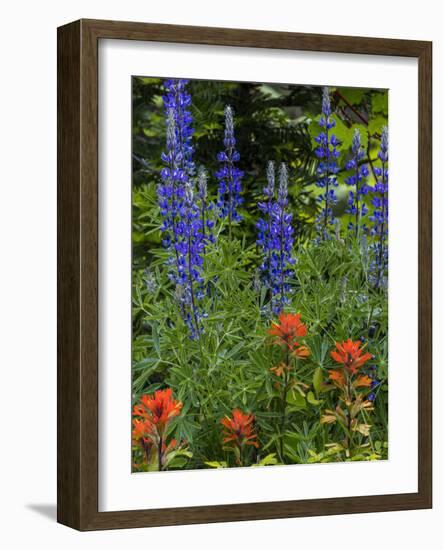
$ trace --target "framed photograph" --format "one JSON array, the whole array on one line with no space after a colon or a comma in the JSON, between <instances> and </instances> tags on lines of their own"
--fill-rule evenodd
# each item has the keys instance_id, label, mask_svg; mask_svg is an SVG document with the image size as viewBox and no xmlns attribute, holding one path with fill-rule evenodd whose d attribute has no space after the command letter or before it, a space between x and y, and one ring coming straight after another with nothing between
<instances>
[{"instance_id":1,"label":"framed photograph","mask_svg":"<svg viewBox=\"0 0 443 550\"><path fill-rule=\"evenodd\" d=\"M431 324L432 46L430 42L88 20L80 20L58 28L58 522L80 530L91 530L428 508L432 507Z\"/></svg>"}]
</instances>

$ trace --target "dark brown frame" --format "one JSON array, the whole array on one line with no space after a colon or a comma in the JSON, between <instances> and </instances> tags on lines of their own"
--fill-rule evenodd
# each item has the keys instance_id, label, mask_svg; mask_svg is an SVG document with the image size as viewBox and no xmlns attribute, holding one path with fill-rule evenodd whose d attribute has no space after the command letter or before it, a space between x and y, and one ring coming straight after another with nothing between
<instances>
[{"instance_id":1,"label":"dark brown frame","mask_svg":"<svg viewBox=\"0 0 443 550\"><path fill-rule=\"evenodd\" d=\"M431 367L432 341L432 221L431 217L432 195L432 42L260 31L91 20L80 20L58 28L58 522L80 530L89 530L232 521L432 508L432 376ZM418 212L419 216L419 341L418 364L419 374L418 489L417 493L193 507L109 512L98 512L98 185L98 124L98 41L105 38L310 51L398 56L418 58L419 72L419 168Z\"/></svg>"}]
</instances>

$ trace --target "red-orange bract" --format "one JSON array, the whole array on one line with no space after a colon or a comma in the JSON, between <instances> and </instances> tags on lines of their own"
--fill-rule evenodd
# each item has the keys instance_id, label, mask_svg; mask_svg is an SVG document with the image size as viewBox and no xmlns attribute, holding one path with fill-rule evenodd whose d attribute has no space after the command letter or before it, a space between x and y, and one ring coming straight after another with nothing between
<instances>
[{"instance_id":1,"label":"red-orange bract","mask_svg":"<svg viewBox=\"0 0 443 550\"><path fill-rule=\"evenodd\" d=\"M254 420L254 414L246 414L237 408L232 411L232 417L227 416L220 421L224 428L224 436L223 443L231 443L240 447L243 445L250 445L258 448L257 436L255 432L253 424Z\"/></svg>"},{"instance_id":2,"label":"red-orange bract","mask_svg":"<svg viewBox=\"0 0 443 550\"><path fill-rule=\"evenodd\" d=\"M133 420L133 431L132 433L133 441L136 442L151 440L152 435L156 432L153 425L149 419L143 420L135 418Z\"/></svg>"},{"instance_id":3,"label":"red-orange bract","mask_svg":"<svg viewBox=\"0 0 443 550\"><path fill-rule=\"evenodd\" d=\"M133 412L134 416L140 417L145 421L149 421L160 437L162 436L167 426L171 419L179 415L183 405L180 401L174 399L172 395L172 388L162 390L158 390L152 395L143 395L140 400L139 404L134 406Z\"/></svg>"},{"instance_id":4,"label":"red-orange bract","mask_svg":"<svg viewBox=\"0 0 443 550\"><path fill-rule=\"evenodd\" d=\"M354 342L350 339L345 342L340 343L336 342L336 350L331 352L331 356L336 362L340 363L353 374L357 373L359 368L364 365L367 361L373 358L372 354L368 353L363 353L363 351L360 347L362 342L358 340Z\"/></svg>"},{"instance_id":5,"label":"red-orange bract","mask_svg":"<svg viewBox=\"0 0 443 550\"><path fill-rule=\"evenodd\" d=\"M296 340L296 339L307 335L307 327L301 320L301 314L281 313L279 316L279 323L274 321L271 327L268 331L268 334L275 337L276 343L282 346L286 346L295 356L302 359L308 357L310 353L309 349L305 346L301 346Z\"/></svg>"},{"instance_id":6,"label":"red-orange bract","mask_svg":"<svg viewBox=\"0 0 443 550\"><path fill-rule=\"evenodd\" d=\"M373 358L372 354L363 352L361 348L361 341L353 341L349 339L345 342L340 343L336 342L336 350L331 352L331 357L337 362L343 365L343 370L329 370L329 379L338 386L343 387L346 382L346 377L345 372L349 376L357 375L360 368L369 360ZM354 387L369 387L372 381L369 376L363 375L357 377L354 382Z\"/></svg>"}]
</instances>

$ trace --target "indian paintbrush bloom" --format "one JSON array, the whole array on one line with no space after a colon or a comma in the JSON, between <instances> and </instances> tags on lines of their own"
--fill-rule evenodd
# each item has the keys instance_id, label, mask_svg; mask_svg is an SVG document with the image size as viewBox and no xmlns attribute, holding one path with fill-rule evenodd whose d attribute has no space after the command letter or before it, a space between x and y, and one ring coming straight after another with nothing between
<instances>
[{"instance_id":1,"label":"indian paintbrush bloom","mask_svg":"<svg viewBox=\"0 0 443 550\"><path fill-rule=\"evenodd\" d=\"M370 219L373 223L371 233L374 238L374 242L371 248L373 259L370 268L370 281L376 288L385 287L387 283L388 261L388 154L388 128L385 126L382 131L381 141L378 156L382 166L374 168L374 172L377 179L373 192L372 204L374 207L374 212Z\"/></svg>"},{"instance_id":2,"label":"indian paintbrush bloom","mask_svg":"<svg viewBox=\"0 0 443 550\"><path fill-rule=\"evenodd\" d=\"M238 409L233 409L231 417L227 416L220 421L224 428L223 439L223 443L239 448L239 449L245 445L253 446L258 448L257 434L255 433L254 424L254 414L247 414Z\"/></svg>"},{"instance_id":3,"label":"indian paintbrush bloom","mask_svg":"<svg viewBox=\"0 0 443 550\"><path fill-rule=\"evenodd\" d=\"M343 444L347 458L351 457L356 442L355 437L357 433L368 437L371 428L364 413L372 411L373 407L371 400L364 397L364 393L356 392L356 388L370 388L372 383L371 376L360 374L360 370L373 356L362 349L360 340L354 341L350 339L341 343L336 342L336 349L331 352L331 356L341 367L329 371L329 378L332 383L339 391L339 402L334 410L327 408L319 421L323 424L333 424L337 423L343 428L344 436Z\"/></svg>"},{"instance_id":4,"label":"indian paintbrush bloom","mask_svg":"<svg viewBox=\"0 0 443 550\"><path fill-rule=\"evenodd\" d=\"M172 389L158 390L152 395L145 394L140 398L140 402L133 407L133 428L132 437L134 444L139 444L143 450L148 466L153 460L156 464L156 469L161 470L165 464L168 453L176 447L177 442L173 438L166 444L166 430L172 419L180 414L183 404L179 401L174 399L172 393Z\"/></svg>"},{"instance_id":5,"label":"indian paintbrush bloom","mask_svg":"<svg viewBox=\"0 0 443 550\"><path fill-rule=\"evenodd\" d=\"M180 401L174 399L171 387L163 390L156 390L153 395L146 394L141 397L139 404L135 405L132 413L145 421L149 421L158 436L162 436L171 419L179 415L183 405Z\"/></svg>"},{"instance_id":6,"label":"indian paintbrush bloom","mask_svg":"<svg viewBox=\"0 0 443 550\"><path fill-rule=\"evenodd\" d=\"M307 334L307 327L301 320L301 314L281 313L279 316L279 322L274 321L271 327L268 331L268 334L273 337L275 343L285 348L297 358L304 359L310 355L309 349L306 346L300 345L299 339L305 337Z\"/></svg>"},{"instance_id":7,"label":"indian paintbrush bloom","mask_svg":"<svg viewBox=\"0 0 443 550\"><path fill-rule=\"evenodd\" d=\"M352 384L354 388L359 387L371 387L371 381L368 375L359 375L360 368L368 361L374 358L372 354L364 351L361 346L361 340L353 341L350 339L341 343L336 342L336 349L330 352L331 358L342 366L342 368L329 370L329 378L337 387L343 387L348 384Z\"/></svg>"},{"instance_id":8,"label":"indian paintbrush bloom","mask_svg":"<svg viewBox=\"0 0 443 550\"><path fill-rule=\"evenodd\" d=\"M241 180L244 174L236 165L240 158L240 154L235 150L236 140L234 133L234 125L233 112L231 106L225 106L225 112L224 149L216 156L221 165L215 175L219 182L217 207L219 207L221 218L228 218L229 232L231 232L231 226L233 222L241 221L242 217L238 212L238 208L242 203L244 199L240 196L241 190Z\"/></svg>"},{"instance_id":9,"label":"indian paintbrush bloom","mask_svg":"<svg viewBox=\"0 0 443 550\"><path fill-rule=\"evenodd\" d=\"M365 155L361 142L361 138L360 131L356 128L353 136L351 149L352 153L352 157L346 164L346 170L351 171L351 175L345 179L345 183L352 187L349 193L347 212L354 216L354 221L349 224L349 229L354 231L358 237L361 229L366 230L365 226L362 226L362 219L367 213L367 207L363 200L369 189L366 183L366 179L369 174L367 166L361 162Z\"/></svg>"},{"instance_id":10,"label":"indian paintbrush bloom","mask_svg":"<svg viewBox=\"0 0 443 550\"><path fill-rule=\"evenodd\" d=\"M279 186L276 200L272 206L271 211L271 220L267 246L269 263L268 270L268 275L271 292L271 301L273 312L279 314L290 301L288 296L291 292L291 288L289 284L288 279L292 272L295 261L292 257L293 237L292 218L292 214L288 212L288 178L286 166L283 162L280 167L279 178Z\"/></svg>"},{"instance_id":11,"label":"indian paintbrush bloom","mask_svg":"<svg viewBox=\"0 0 443 550\"><path fill-rule=\"evenodd\" d=\"M291 359L295 358L296 362L300 359L304 359L310 355L309 349L305 346L300 344L299 339L307 336L307 328L301 320L301 316L299 313L295 314L282 312L279 316L278 322L274 321L267 333L272 337L275 344L279 345L282 349L283 355L283 359L278 365L269 369L282 380L275 385L280 395L279 403L280 413L279 432L280 436L279 447L279 452L280 458L284 463L284 435L286 428L286 409L288 392L292 386L292 390L303 392L301 388L302 384L298 383L293 379L291 379L292 363Z\"/></svg>"},{"instance_id":12,"label":"indian paintbrush bloom","mask_svg":"<svg viewBox=\"0 0 443 550\"><path fill-rule=\"evenodd\" d=\"M317 171L318 178L316 184L322 191L318 198L321 208L320 214L317 218L317 227L320 241L328 239L336 221L334 217L332 207L336 204L337 200L334 189L338 186L336 175L339 169L337 162L339 141L331 131L335 127L336 123L332 116L332 112L328 87L323 88L322 107L322 113L319 120L319 124L323 129L315 139L317 146L315 153L319 160Z\"/></svg>"}]
</instances>

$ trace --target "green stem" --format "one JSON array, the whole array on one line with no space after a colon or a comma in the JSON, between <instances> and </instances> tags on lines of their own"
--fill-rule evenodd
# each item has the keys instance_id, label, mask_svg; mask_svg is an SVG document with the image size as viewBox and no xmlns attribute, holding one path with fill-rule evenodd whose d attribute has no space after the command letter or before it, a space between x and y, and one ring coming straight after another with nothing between
<instances>
[{"instance_id":1,"label":"green stem","mask_svg":"<svg viewBox=\"0 0 443 550\"><path fill-rule=\"evenodd\" d=\"M289 373L284 368L283 373L283 389L282 396L281 417L282 415L280 430L281 434L280 443L280 457L282 462L284 463L284 434L286 427L286 402L288 387L289 377ZM289 349L287 345L286 350L286 367L289 367Z\"/></svg>"},{"instance_id":2,"label":"green stem","mask_svg":"<svg viewBox=\"0 0 443 550\"><path fill-rule=\"evenodd\" d=\"M161 437L159 438L158 451L158 470L161 471L162 471L162 452L163 438Z\"/></svg>"}]
</instances>

